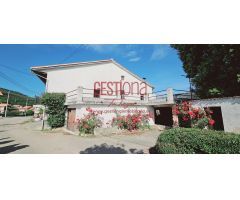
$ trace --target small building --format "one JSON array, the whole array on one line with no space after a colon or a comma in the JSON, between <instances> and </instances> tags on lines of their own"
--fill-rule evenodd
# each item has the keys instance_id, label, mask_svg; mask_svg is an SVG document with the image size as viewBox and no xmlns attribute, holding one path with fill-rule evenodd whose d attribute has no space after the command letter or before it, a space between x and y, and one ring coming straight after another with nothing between
<instances>
[{"instance_id":1,"label":"small building","mask_svg":"<svg viewBox=\"0 0 240 200\"><path fill-rule=\"evenodd\" d=\"M72 130L77 119L82 118L86 112L86 108L90 107L101 114L104 122L104 126L108 126L109 122L118 114L123 115L136 112L140 112L152 114L153 118L150 122L150 124L159 124L171 126L173 124L172 115L172 107L174 103L172 89L167 89L166 91L154 92L154 87L143 78L141 78L124 67L112 59L106 60L53 65L32 67L31 70L46 84L46 92L62 93L66 93L67 119L67 127Z\"/></svg>"},{"instance_id":2,"label":"small building","mask_svg":"<svg viewBox=\"0 0 240 200\"><path fill-rule=\"evenodd\" d=\"M215 98L209 99L193 100L192 102L192 106L195 107L199 107L204 108L209 107L213 112L212 118L215 120L214 129L217 130L223 130L227 132L233 132L240 133L240 97L227 97L223 98Z\"/></svg>"},{"instance_id":3,"label":"small building","mask_svg":"<svg viewBox=\"0 0 240 200\"><path fill-rule=\"evenodd\" d=\"M5 111L6 107L10 104L3 103L0 103L0 115L3 115Z\"/></svg>"},{"instance_id":4,"label":"small building","mask_svg":"<svg viewBox=\"0 0 240 200\"><path fill-rule=\"evenodd\" d=\"M44 117L42 116L43 114L44 106L42 105L33 105L34 118L40 118Z\"/></svg>"}]
</instances>

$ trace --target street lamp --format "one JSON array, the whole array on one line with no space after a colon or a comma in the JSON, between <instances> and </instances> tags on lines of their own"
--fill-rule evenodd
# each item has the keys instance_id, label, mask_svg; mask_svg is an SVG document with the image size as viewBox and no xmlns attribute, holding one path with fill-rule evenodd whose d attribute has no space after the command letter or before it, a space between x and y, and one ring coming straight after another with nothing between
<instances>
[{"instance_id":1,"label":"street lamp","mask_svg":"<svg viewBox=\"0 0 240 200\"><path fill-rule=\"evenodd\" d=\"M191 79L189 75L180 75L182 76L189 79L189 86L191 99L192 101L192 88Z\"/></svg>"}]
</instances>

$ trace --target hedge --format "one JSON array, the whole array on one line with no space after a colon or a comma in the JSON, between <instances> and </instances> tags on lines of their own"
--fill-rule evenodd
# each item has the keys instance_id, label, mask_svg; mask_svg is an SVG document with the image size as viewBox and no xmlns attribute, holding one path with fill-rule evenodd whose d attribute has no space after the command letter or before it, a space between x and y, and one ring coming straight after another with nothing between
<instances>
[{"instance_id":1,"label":"hedge","mask_svg":"<svg viewBox=\"0 0 240 200\"><path fill-rule=\"evenodd\" d=\"M34 111L32 110L27 110L26 113L27 116L31 116L34 115Z\"/></svg>"},{"instance_id":2,"label":"hedge","mask_svg":"<svg viewBox=\"0 0 240 200\"><path fill-rule=\"evenodd\" d=\"M50 127L53 128L63 127L65 123L65 116L66 106L64 105L65 103L65 94L61 93L47 93L45 94L44 94L41 100L41 103L46 106L46 113L48 114L48 118L47 120Z\"/></svg>"},{"instance_id":3,"label":"hedge","mask_svg":"<svg viewBox=\"0 0 240 200\"><path fill-rule=\"evenodd\" d=\"M173 129L169 129L164 131L159 137L156 144L155 149L157 153L168 154L196 154L194 153L203 154L236 154L240 153L240 135L232 133L226 133L222 131L206 130L197 129L191 128L177 128Z\"/></svg>"}]
</instances>

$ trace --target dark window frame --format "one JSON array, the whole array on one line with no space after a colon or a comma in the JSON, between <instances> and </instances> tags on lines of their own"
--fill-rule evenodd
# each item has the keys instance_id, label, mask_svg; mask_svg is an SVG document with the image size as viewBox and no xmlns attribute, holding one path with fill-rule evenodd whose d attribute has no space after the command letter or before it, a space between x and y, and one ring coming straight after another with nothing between
<instances>
[{"instance_id":1,"label":"dark window frame","mask_svg":"<svg viewBox=\"0 0 240 200\"><path fill-rule=\"evenodd\" d=\"M94 89L94 98L100 98L100 89Z\"/></svg>"}]
</instances>

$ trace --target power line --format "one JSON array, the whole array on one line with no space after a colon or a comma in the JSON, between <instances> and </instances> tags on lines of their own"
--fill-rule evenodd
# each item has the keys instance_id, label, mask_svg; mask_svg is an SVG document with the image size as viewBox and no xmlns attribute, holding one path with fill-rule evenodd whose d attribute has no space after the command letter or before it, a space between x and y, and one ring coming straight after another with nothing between
<instances>
[{"instance_id":1,"label":"power line","mask_svg":"<svg viewBox=\"0 0 240 200\"><path fill-rule=\"evenodd\" d=\"M61 63L65 62L65 61L73 56L77 53L79 48L80 48L80 45L77 47L68 55L61 61L60 60Z\"/></svg>"},{"instance_id":2,"label":"power line","mask_svg":"<svg viewBox=\"0 0 240 200\"><path fill-rule=\"evenodd\" d=\"M27 76L32 76L32 74L29 74L25 72L14 68L8 65L5 65L0 63L0 67L3 67L10 70L20 73Z\"/></svg>"},{"instance_id":3,"label":"power line","mask_svg":"<svg viewBox=\"0 0 240 200\"><path fill-rule=\"evenodd\" d=\"M0 71L0 76L4 79L10 82L18 87L28 91L32 93L36 94L36 92L32 90L29 89L23 85L17 82L7 75L5 73L1 72Z\"/></svg>"},{"instance_id":4,"label":"power line","mask_svg":"<svg viewBox=\"0 0 240 200\"><path fill-rule=\"evenodd\" d=\"M1 72L3 76L1 76L1 77L17 86L23 88L23 89L28 91L34 94L39 94L39 92L36 93L35 91L29 89L23 85L20 84L16 82L8 76L5 73ZM0 67L5 67L3 68L9 69L15 72L22 74L26 76L32 77L34 76L33 74L29 74L25 72L14 68L14 67L0 63Z\"/></svg>"}]
</instances>

